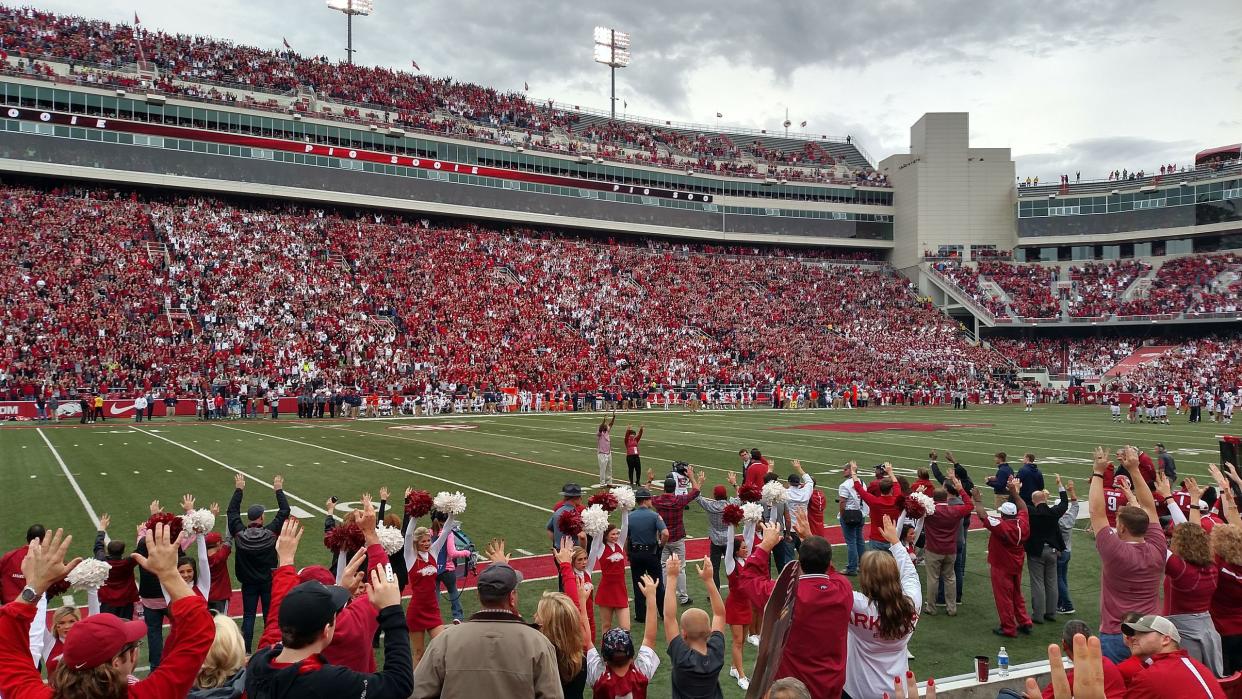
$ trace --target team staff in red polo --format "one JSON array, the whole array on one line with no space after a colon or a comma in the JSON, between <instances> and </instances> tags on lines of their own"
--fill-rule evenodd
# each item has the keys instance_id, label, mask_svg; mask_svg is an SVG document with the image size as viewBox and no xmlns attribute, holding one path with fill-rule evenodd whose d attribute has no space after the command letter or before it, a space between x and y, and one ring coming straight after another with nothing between
<instances>
[{"instance_id":1,"label":"team staff in red polo","mask_svg":"<svg viewBox=\"0 0 1242 699\"><path fill-rule=\"evenodd\" d=\"M981 493L977 487L972 494L977 514L983 525L990 533L988 548L988 561L994 598L1000 624L993 632L998 635L1015 638L1019 633L1030 634L1032 621L1027 612L1022 592L1022 573L1025 556L1024 543L1030 536L1029 518L1025 502L1018 497L1019 485L1017 479L1009 479L1007 486L1009 501L1002 503L999 508L1000 518L993 517L988 514L981 500Z\"/></svg>"},{"instance_id":2,"label":"team staff in red polo","mask_svg":"<svg viewBox=\"0 0 1242 699\"><path fill-rule=\"evenodd\" d=\"M856 472L853 474L854 489L870 509L870 525L868 535L868 546L869 550L888 551L888 544L884 536L882 526L883 519L886 515L895 522L900 516L904 499L901 487L890 463L884 463L883 467L885 476L879 483L879 495L874 495L864 488Z\"/></svg>"},{"instance_id":3,"label":"team staff in red polo","mask_svg":"<svg viewBox=\"0 0 1242 699\"><path fill-rule=\"evenodd\" d=\"M847 578L831 569L831 545L822 537L812 536L801 519L799 535L804 538L798 555L802 573L797 581L793 620L780 657L771 660L779 664L772 678L795 677L807 686L813 699L839 699L844 688L848 624L853 602L853 590ZM761 541L747 560L742 570L740 591L756 604L765 605L777 583L767 578L770 553L782 539L783 533L779 525L764 522Z\"/></svg>"}]
</instances>

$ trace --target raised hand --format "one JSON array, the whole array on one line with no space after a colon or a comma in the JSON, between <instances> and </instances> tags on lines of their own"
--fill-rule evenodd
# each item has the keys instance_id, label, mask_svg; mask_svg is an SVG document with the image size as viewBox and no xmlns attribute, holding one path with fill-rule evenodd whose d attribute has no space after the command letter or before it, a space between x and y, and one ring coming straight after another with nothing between
<instances>
[{"instance_id":1,"label":"raised hand","mask_svg":"<svg viewBox=\"0 0 1242 699\"><path fill-rule=\"evenodd\" d=\"M572 563L573 555L574 543L571 537L566 536L562 538L560 546L556 549L555 556L558 563Z\"/></svg>"},{"instance_id":2,"label":"raised hand","mask_svg":"<svg viewBox=\"0 0 1242 699\"><path fill-rule=\"evenodd\" d=\"M1155 492L1163 498L1167 498L1172 496L1172 489L1171 485L1163 471L1164 470L1157 470L1155 481Z\"/></svg>"},{"instance_id":3,"label":"raised hand","mask_svg":"<svg viewBox=\"0 0 1242 699\"><path fill-rule=\"evenodd\" d=\"M367 553L365 548L360 548L353 556L348 563L343 571L341 585L344 587L353 595L357 593L358 589L364 581L363 576L360 571L365 565L368 559Z\"/></svg>"},{"instance_id":4,"label":"raised hand","mask_svg":"<svg viewBox=\"0 0 1242 699\"><path fill-rule=\"evenodd\" d=\"M379 497L381 501L387 501L389 498L389 489L385 486L381 486L378 491Z\"/></svg>"},{"instance_id":5,"label":"raised hand","mask_svg":"<svg viewBox=\"0 0 1242 699\"><path fill-rule=\"evenodd\" d=\"M1187 491L1190 493L1193 504L1197 504L1201 496L1201 490L1195 478L1187 476L1184 480Z\"/></svg>"},{"instance_id":6,"label":"raised hand","mask_svg":"<svg viewBox=\"0 0 1242 699\"><path fill-rule=\"evenodd\" d=\"M98 530L106 532L111 523L110 517L107 513L103 513L99 519L99 523Z\"/></svg>"},{"instance_id":7,"label":"raised hand","mask_svg":"<svg viewBox=\"0 0 1242 699\"><path fill-rule=\"evenodd\" d=\"M212 514L214 516L218 517L220 509L218 502L214 502L209 505L209 510Z\"/></svg>"},{"instance_id":8,"label":"raised hand","mask_svg":"<svg viewBox=\"0 0 1242 699\"><path fill-rule=\"evenodd\" d=\"M772 522L763 522L758 525L760 526L762 539L759 546L770 552L781 540L782 534L780 526Z\"/></svg>"},{"instance_id":9,"label":"raised hand","mask_svg":"<svg viewBox=\"0 0 1242 699\"><path fill-rule=\"evenodd\" d=\"M163 509L160 504L160 500L153 500L149 506L149 513L152 515L162 512Z\"/></svg>"},{"instance_id":10,"label":"raised hand","mask_svg":"<svg viewBox=\"0 0 1242 699\"><path fill-rule=\"evenodd\" d=\"M736 475L732 472L727 473L727 481L730 486L737 487L737 480Z\"/></svg>"},{"instance_id":11,"label":"raised hand","mask_svg":"<svg viewBox=\"0 0 1242 699\"><path fill-rule=\"evenodd\" d=\"M378 609L383 609L400 604L400 590L395 582L390 581L386 572L378 567L371 570L367 587L367 596L371 603Z\"/></svg>"},{"instance_id":12,"label":"raised hand","mask_svg":"<svg viewBox=\"0 0 1242 699\"><path fill-rule=\"evenodd\" d=\"M681 569L681 560L677 554L671 554L667 560L665 566L665 577L666 581L675 579L680 575Z\"/></svg>"},{"instance_id":13,"label":"raised hand","mask_svg":"<svg viewBox=\"0 0 1242 699\"><path fill-rule=\"evenodd\" d=\"M403 499L405 499L409 497L414 491L415 490L411 487L405 487L404 492Z\"/></svg>"},{"instance_id":14,"label":"raised hand","mask_svg":"<svg viewBox=\"0 0 1242 699\"><path fill-rule=\"evenodd\" d=\"M1102 446L1097 446L1094 451L1093 456L1093 472L1102 476L1106 472L1108 464L1108 458L1107 453Z\"/></svg>"},{"instance_id":15,"label":"raised hand","mask_svg":"<svg viewBox=\"0 0 1242 699\"><path fill-rule=\"evenodd\" d=\"M801 464L800 460L794 459L792 462L792 467L796 473L801 474L805 473Z\"/></svg>"},{"instance_id":16,"label":"raised hand","mask_svg":"<svg viewBox=\"0 0 1242 699\"><path fill-rule=\"evenodd\" d=\"M246 483L245 477L242 474L238 473L234 476L235 489L244 490Z\"/></svg>"},{"instance_id":17,"label":"raised hand","mask_svg":"<svg viewBox=\"0 0 1242 699\"><path fill-rule=\"evenodd\" d=\"M276 543L276 551L278 555L278 566L293 565L299 543L303 533L303 527L297 519L291 517L285 521Z\"/></svg>"},{"instance_id":18,"label":"raised hand","mask_svg":"<svg viewBox=\"0 0 1242 699\"><path fill-rule=\"evenodd\" d=\"M167 591L167 580L174 579L182 581L177 571L177 564L180 554L180 548L176 541L170 541L170 534L168 526L162 523L155 526L154 530L148 530L145 534L145 540L147 552L145 556L135 553L131 554L141 567L158 577Z\"/></svg>"},{"instance_id":19,"label":"raised hand","mask_svg":"<svg viewBox=\"0 0 1242 699\"><path fill-rule=\"evenodd\" d=\"M792 519L794 528L799 537L804 540L808 538L812 535L810 528L809 517L806 506L797 506L791 510Z\"/></svg>"},{"instance_id":20,"label":"raised hand","mask_svg":"<svg viewBox=\"0 0 1242 699\"><path fill-rule=\"evenodd\" d=\"M650 605L657 595L657 584L653 578L648 574L644 574L639 581L639 586L640 590Z\"/></svg>"},{"instance_id":21,"label":"raised hand","mask_svg":"<svg viewBox=\"0 0 1242 699\"><path fill-rule=\"evenodd\" d=\"M283 489L283 485L284 481L283 476L278 474L273 479L273 486L274 490L279 491Z\"/></svg>"},{"instance_id":22,"label":"raised hand","mask_svg":"<svg viewBox=\"0 0 1242 699\"><path fill-rule=\"evenodd\" d=\"M957 461L952 452L946 450L945 455L946 460L950 463L956 465Z\"/></svg>"},{"instance_id":23,"label":"raised hand","mask_svg":"<svg viewBox=\"0 0 1242 699\"><path fill-rule=\"evenodd\" d=\"M1059 489L1065 488L1064 487L1063 481L1061 476L1058 472L1055 477L1058 488Z\"/></svg>"},{"instance_id":24,"label":"raised hand","mask_svg":"<svg viewBox=\"0 0 1242 699\"><path fill-rule=\"evenodd\" d=\"M890 545L899 543L899 533L893 521L889 515L884 515L882 520L881 531L882 535Z\"/></svg>"},{"instance_id":25,"label":"raised hand","mask_svg":"<svg viewBox=\"0 0 1242 699\"><path fill-rule=\"evenodd\" d=\"M35 589L39 596L43 595L52 584L64 578L72 568L80 562L82 558L75 558L67 564L64 559L72 540L72 536L66 536L61 528L54 531L47 531L42 538L33 540L29 544L28 551L21 564L21 570L27 585Z\"/></svg>"},{"instance_id":26,"label":"raised hand","mask_svg":"<svg viewBox=\"0 0 1242 699\"><path fill-rule=\"evenodd\" d=\"M709 557L705 557L700 565L697 566L697 572L700 579L705 583L710 580L713 580L713 574L714 570L713 565Z\"/></svg>"},{"instance_id":27,"label":"raised hand","mask_svg":"<svg viewBox=\"0 0 1242 699\"><path fill-rule=\"evenodd\" d=\"M1217 486L1218 490L1224 491L1229 489L1228 482L1218 466L1215 464L1208 464L1209 472Z\"/></svg>"},{"instance_id":28,"label":"raised hand","mask_svg":"<svg viewBox=\"0 0 1242 699\"><path fill-rule=\"evenodd\" d=\"M369 494L364 494L362 501L362 510L359 519L359 525L364 534L375 532L377 524L377 513Z\"/></svg>"},{"instance_id":29,"label":"raised hand","mask_svg":"<svg viewBox=\"0 0 1242 699\"><path fill-rule=\"evenodd\" d=\"M185 494L180 502L184 512L187 513L194 511L195 499L192 494Z\"/></svg>"},{"instance_id":30,"label":"raised hand","mask_svg":"<svg viewBox=\"0 0 1242 699\"><path fill-rule=\"evenodd\" d=\"M933 451L930 451L928 456L930 461L938 461L938 454L936 450L931 450Z\"/></svg>"},{"instance_id":31,"label":"raised hand","mask_svg":"<svg viewBox=\"0 0 1242 699\"><path fill-rule=\"evenodd\" d=\"M494 538L488 544L485 549L485 554L489 560L494 564L509 564L509 557L505 550L505 539Z\"/></svg>"},{"instance_id":32,"label":"raised hand","mask_svg":"<svg viewBox=\"0 0 1242 699\"><path fill-rule=\"evenodd\" d=\"M1139 465L1138 451L1134 446L1127 445L1122 451L1122 457L1123 464L1129 472L1136 473Z\"/></svg>"}]
</instances>

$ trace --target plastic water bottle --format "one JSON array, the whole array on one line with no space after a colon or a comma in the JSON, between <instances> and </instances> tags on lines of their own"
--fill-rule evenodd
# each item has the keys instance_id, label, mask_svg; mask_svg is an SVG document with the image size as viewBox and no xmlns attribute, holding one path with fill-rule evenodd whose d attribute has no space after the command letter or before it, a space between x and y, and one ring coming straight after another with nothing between
<instances>
[{"instance_id":1,"label":"plastic water bottle","mask_svg":"<svg viewBox=\"0 0 1242 699\"><path fill-rule=\"evenodd\" d=\"M1002 646L998 653L998 673L999 677L1009 677L1009 657L1005 647Z\"/></svg>"}]
</instances>

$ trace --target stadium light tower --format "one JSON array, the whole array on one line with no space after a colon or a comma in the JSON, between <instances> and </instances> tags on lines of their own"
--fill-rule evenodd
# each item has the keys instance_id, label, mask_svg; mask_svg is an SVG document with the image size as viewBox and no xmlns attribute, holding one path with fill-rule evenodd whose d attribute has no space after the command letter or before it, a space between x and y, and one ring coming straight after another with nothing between
<instances>
[{"instance_id":1,"label":"stadium light tower","mask_svg":"<svg viewBox=\"0 0 1242 699\"><path fill-rule=\"evenodd\" d=\"M611 119L615 121L615 111L616 93L615 72L617 68L627 67L630 62L630 35L614 29L596 26L594 30L594 61L609 66L611 70Z\"/></svg>"},{"instance_id":2,"label":"stadium light tower","mask_svg":"<svg viewBox=\"0 0 1242 699\"><path fill-rule=\"evenodd\" d=\"M341 12L347 17L347 62L352 64L354 50L352 46L352 20L355 15L366 16L372 14L374 7L373 0L327 0L327 6L331 9Z\"/></svg>"}]
</instances>

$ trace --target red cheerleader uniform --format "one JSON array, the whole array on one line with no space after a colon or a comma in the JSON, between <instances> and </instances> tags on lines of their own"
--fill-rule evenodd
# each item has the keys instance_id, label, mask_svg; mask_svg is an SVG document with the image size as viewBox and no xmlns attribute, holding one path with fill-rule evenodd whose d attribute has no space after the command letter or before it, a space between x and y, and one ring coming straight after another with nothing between
<instances>
[{"instance_id":1,"label":"red cheerleader uniform","mask_svg":"<svg viewBox=\"0 0 1242 699\"><path fill-rule=\"evenodd\" d=\"M597 563L601 573L600 583L595 593L595 603L599 606L614 609L623 609L629 607L628 593L625 581L626 573L626 557L624 551L619 545L605 544L603 551Z\"/></svg>"},{"instance_id":2,"label":"red cheerleader uniform","mask_svg":"<svg viewBox=\"0 0 1242 699\"><path fill-rule=\"evenodd\" d=\"M743 564L738 562L733 572L727 575L729 587L729 592L725 602L725 616L727 625L747 626L753 621L752 605L749 599L742 590L741 583Z\"/></svg>"},{"instance_id":3,"label":"red cheerleader uniform","mask_svg":"<svg viewBox=\"0 0 1242 699\"><path fill-rule=\"evenodd\" d=\"M407 627L411 633L420 633L443 625L437 592L437 561L427 554L416 553L413 560L409 565L409 589L411 599L406 611Z\"/></svg>"},{"instance_id":4,"label":"red cheerleader uniform","mask_svg":"<svg viewBox=\"0 0 1242 699\"><path fill-rule=\"evenodd\" d=\"M568 565L564 565L562 569L562 576L568 574L573 576L573 586L567 584L563 585L567 593L574 592L579 596L585 592L586 596L585 607L587 611L590 631L592 639L597 638L595 613L594 612L595 600L594 587L590 576L583 572L578 572ZM571 595L575 605L578 606L578 599L575 595Z\"/></svg>"}]
</instances>

